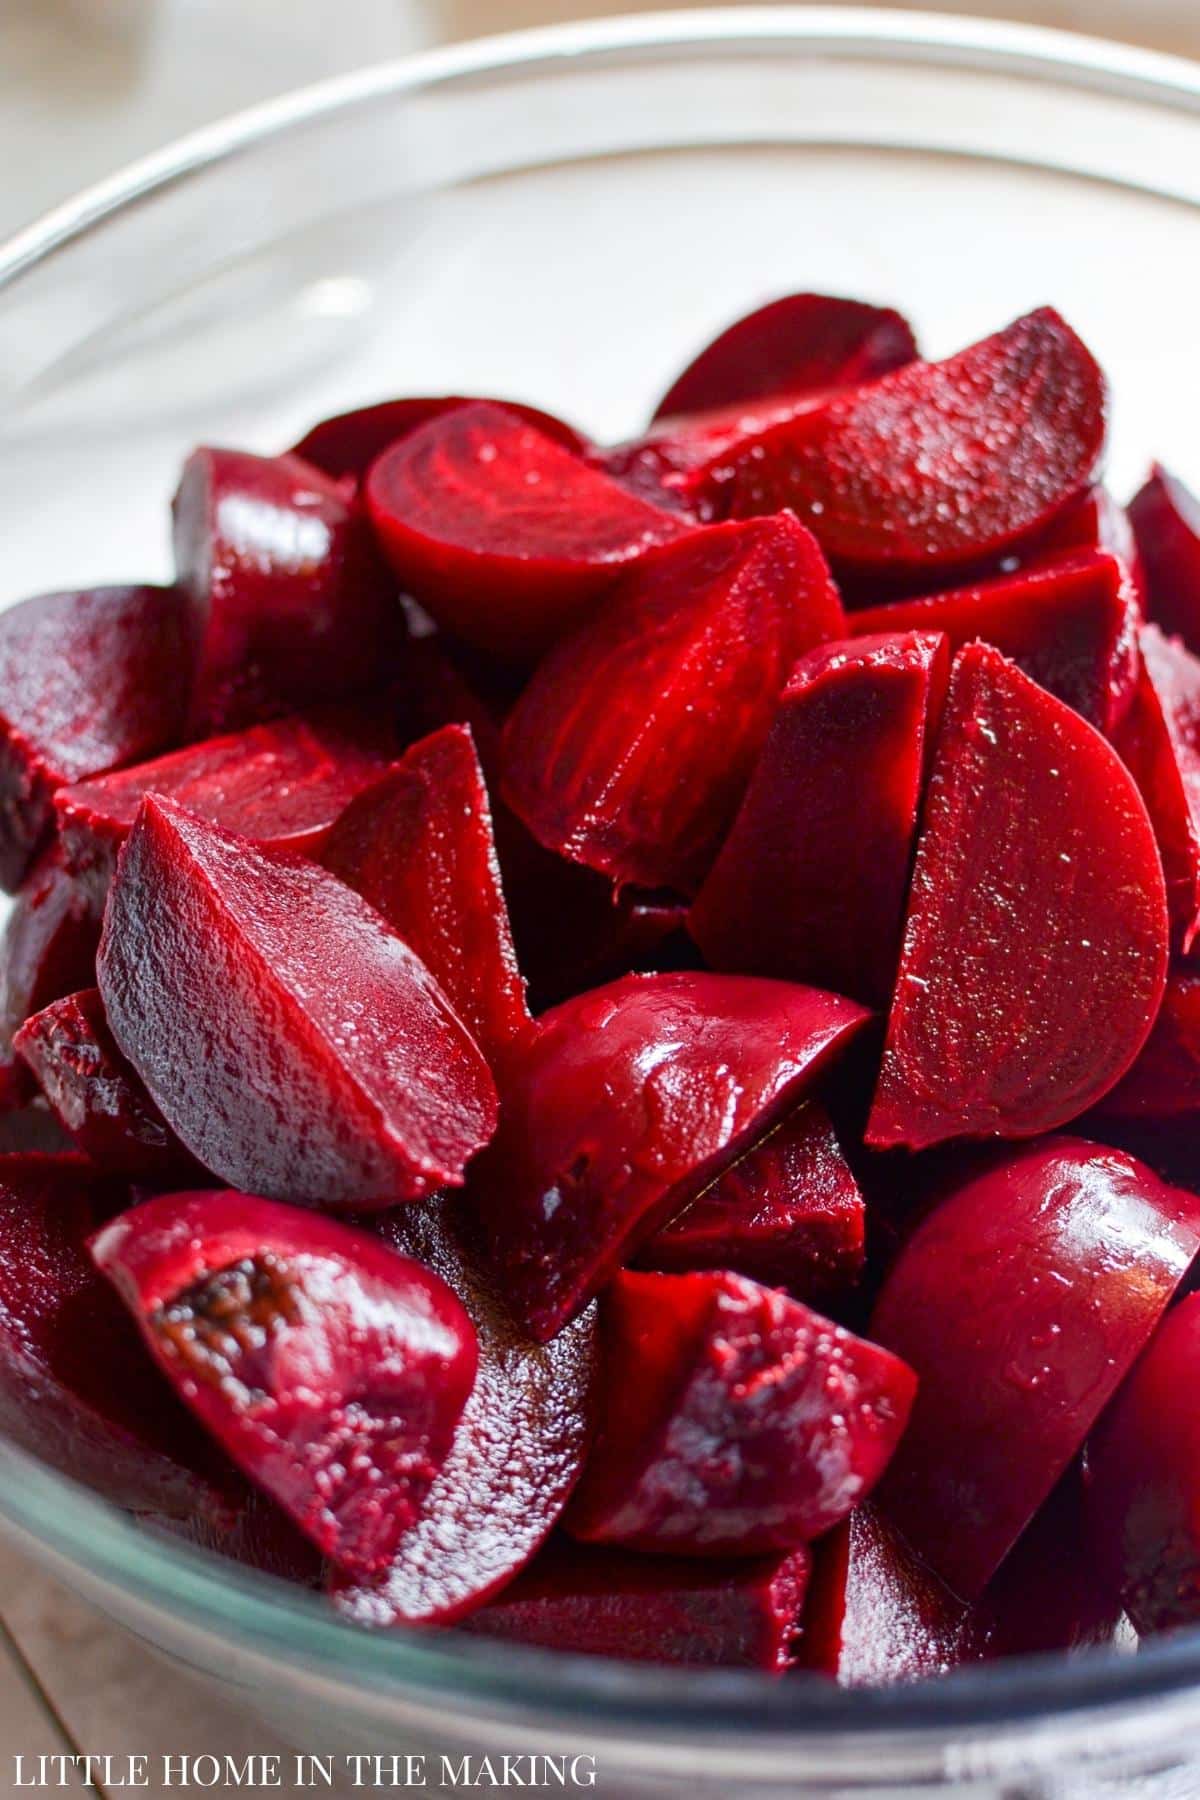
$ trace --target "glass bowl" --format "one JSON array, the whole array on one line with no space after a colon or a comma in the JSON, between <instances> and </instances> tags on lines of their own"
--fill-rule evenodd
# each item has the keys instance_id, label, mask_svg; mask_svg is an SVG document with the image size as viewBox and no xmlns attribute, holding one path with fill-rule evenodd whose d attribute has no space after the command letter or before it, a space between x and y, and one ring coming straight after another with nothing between
<instances>
[{"instance_id":1,"label":"glass bowl","mask_svg":"<svg viewBox=\"0 0 1200 1800\"><path fill-rule=\"evenodd\" d=\"M897 303L913 316L929 352L942 355L1044 300L1060 306L1114 373L1114 484L1130 488L1153 453L1187 466L1200 390L1194 325L1200 278L1200 69L1060 34L898 12L768 9L663 15L529 33L368 69L206 130L69 203L0 251L0 603L51 587L168 575L167 504L183 453L198 440L283 448L320 415L395 392L476 391L516 396L565 413L597 437L633 432L672 373L719 326L759 301L801 287ZM1128 1657L1100 1654L999 1665L909 1689L845 1694L819 1682L606 1665L431 1634L364 1635L339 1623L315 1599L153 1537L91 1495L0 1443L0 1519L32 1555L145 1638L253 1706L298 1748L322 1755L424 1751L435 1787L442 1757L493 1752L595 1758L595 1788L609 1794L915 1794L954 1784L962 1794L1025 1796L1200 1793L1200 1639L1189 1632Z\"/></svg>"}]
</instances>

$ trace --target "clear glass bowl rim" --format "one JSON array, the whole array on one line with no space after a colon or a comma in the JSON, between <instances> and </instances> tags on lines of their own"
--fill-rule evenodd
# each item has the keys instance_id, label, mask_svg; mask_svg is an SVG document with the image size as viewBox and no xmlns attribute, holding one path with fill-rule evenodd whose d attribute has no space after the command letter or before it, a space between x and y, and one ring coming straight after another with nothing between
<instances>
[{"instance_id":1,"label":"clear glass bowl rim","mask_svg":"<svg viewBox=\"0 0 1200 1800\"><path fill-rule=\"evenodd\" d=\"M342 1622L316 1598L147 1532L97 1496L0 1441L0 1520L60 1577L99 1598L125 1599L149 1621L155 1611L274 1667L304 1669L337 1686L440 1700L493 1717L535 1704L542 1724L608 1724L653 1739L657 1728L707 1737L765 1733L779 1746L854 1731L901 1739L1135 1704L1200 1686L1200 1630L1159 1638L1131 1657L1107 1651L1030 1658L963 1671L911 1687L846 1691L820 1680L779 1682L734 1672L683 1672L544 1653L447 1632L368 1633ZM513 33L390 61L289 93L195 131L82 192L0 245L0 290L147 195L318 119L368 102L573 59L608 59L628 54L772 53L772 49L937 62L1123 94L1178 111L1200 114L1200 63L1074 34L974 18L861 8L779 6L650 13Z\"/></svg>"}]
</instances>

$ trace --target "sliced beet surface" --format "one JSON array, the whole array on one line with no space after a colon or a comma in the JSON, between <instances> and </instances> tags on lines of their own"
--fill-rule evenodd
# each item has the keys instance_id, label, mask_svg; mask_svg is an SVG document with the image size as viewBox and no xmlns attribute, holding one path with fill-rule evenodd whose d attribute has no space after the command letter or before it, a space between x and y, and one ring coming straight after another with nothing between
<instances>
[{"instance_id":1,"label":"sliced beet surface","mask_svg":"<svg viewBox=\"0 0 1200 1800\"><path fill-rule=\"evenodd\" d=\"M788 682L736 821L689 914L688 927L711 967L816 983L873 1005L887 1004L894 982L923 783L950 670L946 638L935 630L868 637L819 647L800 660Z\"/></svg>"},{"instance_id":2,"label":"sliced beet surface","mask_svg":"<svg viewBox=\"0 0 1200 1800\"><path fill-rule=\"evenodd\" d=\"M495 1087L479 1049L424 966L367 903L328 872L291 854L262 850L189 814L173 802L150 795L143 805L122 855L109 899L98 963L98 982L112 1034L185 1148L223 1180L272 1197L335 1207L386 1205L461 1181L467 1160L490 1138L496 1119Z\"/></svg>"},{"instance_id":3,"label":"sliced beet surface","mask_svg":"<svg viewBox=\"0 0 1200 1800\"><path fill-rule=\"evenodd\" d=\"M623 883L688 891L704 876L736 811L791 665L810 646L840 634L844 621L837 594L815 540L791 516L708 528L650 555L615 589L597 615L556 646L535 674L508 720L503 743L505 797L542 843Z\"/></svg>"},{"instance_id":4,"label":"sliced beet surface","mask_svg":"<svg viewBox=\"0 0 1200 1800\"><path fill-rule=\"evenodd\" d=\"M1185 1119L1200 1112L1200 971L1182 965L1171 970L1160 1011L1148 1040L1128 1072L1101 1104L1107 1117L1138 1119Z\"/></svg>"},{"instance_id":5,"label":"sliced beet surface","mask_svg":"<svg viewBox=\"0 0 1200 1800\"><path fill-rule=\"evenodd\" d=\"M57 845L43 856L23 885L7 918L0 947L0 1045L9 1045L16 1030L32 1015L59 998L94 983L96 951L99 943L102 909L95 896L65 868Z\"/></svg>"},{"instance_id":6,"label":"sliced beet surface","mask_svg":"<svg viewBox=\"0 0 1200 1800\"><path fill-rule=\"evenodd\" d=\"M242 1193L223 1191L162 1195L121 1215L92 1238L92 1255L130 1310L153 1357L195 1415L249 1477L269 1492L326 1555L354 1574L368 1576L386 1566L449 1451L454 1429L476 1377L475 1331L457 1299L440 1278L387 1247L372 1233Z\"/></svg>"},{"instance_id":7,"label":"sliced beet surface","mask_svg":"<svg viewBox=\"0 0 1200 1800\"><path fill-rule=\"evenodd\" d=\"M905 1438L878 1492L879 1503L929 1565L965 1599L978 1596L1085 1441L1097 1418L1148 1340L1200 1246L1200 1203L1127 1155L1074 1138L1053 1138L985 1159L981 1169L939 1202L907 1240L886 1278L871 1321L870 1333L915 1369L920 1384Z\"/></svg>"},{"instance_id":8,"label":"sliced beet surface","mask_svg":"<svg viewBox=\"0 0 1200 1800\"><path fill-rule=\"evenodd\" d=\"M471 643L517 661L535 656L587 614L623 568L685 529L680 519L637 497L511 410L480 401L464 405L428 421L382 455L369 471L364 492L376 533L397 577L443 626Z\"/></svg>"},{"instance_id":9,"label":"sliced beet surface","mask_svg":"<svg viewBox=\"0 0 1200 1800\"><path fill-rule=\"evenodd\" d=\"M471 1185L490 1249L513 1309L539 1341L551 1339L626 1258L796 1104L830 1061L868 1023L869 1013L841 997L785 983L682 971L625 978L566 1002L540 1017L537 1031L504 1073L500 1130Z\"/></svg>"},{"instance_id":10,"label":"sliced beet surface","mask_svg":"<svg viewBox=\"0 0 1200 1800\"><path fill-rule=\"evenodd\" d=\"M1144 807L1116 752L1092 727L987 645L972 644L956 658L929 786L883 1062L867 1132L868 1144L919 1149L956 1137L1028 1137L1064 1124L1100 1100L1133 1062L1152 1026L1164 988L1168 957L1165 894L1158 854Z\"/></svg>"},{"instance_id":11,"label":"sliced beet surface","mask_svg":"<svg viewBox=\"0 0 1200 1800\"><path fill-rule=\"evenodd\" d=\"M348 477L360 482L376 459L420 426L450 410L474 403L501 406L527 420L531 425L575 452L585 449L584 440L568 425L544 411L514 402L458 396L401 398L374 404L321 420L293 448L292 453L336 480Z\"/></svg>"},{"instance_id":12,"label":"sliced beet surface","mask_svg":"<svg viewBox=\"0 0 1200 1800\"><path fill-rule=\"evenodd\" d=\"M1174 944L1186 953L1200 931L1200 660L1177 639L1168 639L1153 625L1142 630L1140 674L1132 705L1117 738L1117 745L1136 780L1148 810L1162 856Z\"/></svg>"},{"instance_id":13,"label":"sliced beet surface","mask_svg":"<svg viewBox=\"0 0 1200 1800\"><path fill-rule=\"evenodd\" d=\"M1129 511L1145 571L1149 617L1167 633L1179 634L1190 648L1200 653L1200 500L1175 475L1158 465L1132 502Z\"/></svg>"},{"instance_id":14,"label":"sliced beet surface","mask_svg":"<svg viewBox=\"0 0 1200 1800\"><path fill-rule=\"evenodd\" d=\"M602 1367L597 1438L565 1517L568 1531L585 1540L692 1555L753 1554L805 1544L838 1524L872 1490L897 1447L912 1403L916 1379L902 1361L776 1291L727 1271L672 1275L623 1271L599 1300Z\"/></svg>"}]
</instances>

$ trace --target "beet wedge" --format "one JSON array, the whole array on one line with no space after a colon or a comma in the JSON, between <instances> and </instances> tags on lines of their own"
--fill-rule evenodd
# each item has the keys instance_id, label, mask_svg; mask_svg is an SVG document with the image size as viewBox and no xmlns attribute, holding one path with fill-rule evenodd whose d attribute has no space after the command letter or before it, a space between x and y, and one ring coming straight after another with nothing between
<instances>
[{"instance_id":1,"label":"beet wedge","mask_svg":"<svg viewBox=\"0 0 1200 1800\"><path fill-rule=\"evenodd\" d=\"M1117 745L1135 778L1149 812L1162 857L1175 947L1187 953L1200 931L1200 661L1177 639L1167 639L1152 625L1141 632L1141 670L1132 706L1117 739Z\"/></svg>"},{"instance_id":2,"label":"beet wedge","mask_svg":"<svg viewBox=\"0 0 1200 1800\"><path fill-rule=\"evenodd\" d=\"M1131 503L1130 515L1145 573L1148 616L1166 632L1181 636L1190 649L1200 654L1200 500L1179 479L1157 464L1149 479Z\"/></svg>"},{"instance_id":3,"label":"beet wedge","mask_svg":"<svg viewBox=\"0 0 1200 1800\"><path fill-rule=\"evenodd\" d=\"M441 414L409 434L378 459L368 474L364 496L379 539L398 579L443 626L483 649L517 661L531 659L584 617L623 569L686 528L679 519L630 493L512 410L478 401Z\"/></svg>"},{"instance_id":4,"label":"beet wedge","mask_svg":"<svg viewBox=\"0 0 1200 1800\"><path fill-rule=\"evenodd\" d=\"M1105 1117L1153 1120L1186 1119L1200 1112L1200 972L1183 965L1171 970L1162 1004L1148 1041L1127 1073L1101 1104Z\"/></svg>"},{"instance_id":5,"label":"beet wedge","mask_svg":"<svg viewBox=\"0 0 1200 1800\"><path fill-rule=\"evenodd\" d=\"M851 1001L811 989L757 979L682 972L627 977L560 1005L541 1017L538 1030L504 1075L500 1131L472 1181L472 1191L509 1304L539 1342L549 1339L577 1314L620 1263L798 1103L832 1058L864 1027L870 1015Z\"/></svg>"},{"instance_id":6,"label":"beet wedge","mask_svg":"<svg viewBox=\"0 0 1200 1800\"><path fill-rule=\"evenodd\" d=\"M709 528L650 555L611 595L600 613L554 649L541 665L510 716L503 742L505 798L543 844L624 884L691 891L702 878L728 829L765 738L779 693L797 656L843 629L841 605L814 538L785 514L777 519Z\"/></svg>"},{"instance_id":7,"label":"beet wedge","mask_svg":"<svg viewBox=\"0 0 1200 1800\"><path fill-rule=\"evenodd\" d=\"M375 1627L451 1622L471 1613L508 1582L533 1558L561 1515L582 1467L593 1424L596 1349L596 1308L591 1308L548 1345L537 1345L513 1321L500 1284L474 1246L460 1206L437 1201L381 1216L375 1226L384 1242L433 1271L458 1295L477 1332L479 1365L475 1385L459 1420L448 1455L409 1527L399 1539L386 1570L369 1582L336 1581L330 1592L342 1615Z\"/></svg>"},{"instance_id":8,"label":"beet wedge","mask_svg":"<svg viewBox=\"0 0 1200 1800\"><path fill-rule=\"evenodd\" d=\"M1117 754L1091 726L986 645L974 644L958 653L930 781L883 1061L867 1132L868 1144L916 1149L960 1137L1027 1137L1058 1127L1098 1102L1132 1063L1150 1031L1163 993L1167 962L1167 916L1160 862L1145 809Z\"/></svg>"},{"instance_id":9,"label":"beet wedge","mask_svg":"<svg viewBox=\"0 0 1200 1800\"><path fill-rule=\"evenodd\" d=\"M268 1196L333 1207L389 1205L462 1180L466 1162L490 1138L496 1119L496 1091L482 1055L426 968L366 902L325 870L287 853L265 851L201 821L172 802L150 795L139 812L111 890L98 962L98 982L111 1032L177 1136L204 1167L228 1182Z\"/></svg>"},{"instance_id":10,"label":"beet wedge","mask_svg":"<svg viewBox=\"0 0 1200 1800\"><path fill-rule=\"evenodd\" d=\"M1073 1138L1055 1138L993 1156L938 1203L907 1241L885 1279L870 1325L871 1335L914 1368L920 1385L907 1432L878 1492L878 1503L929 1565L964 1599L978 1596L1081 1447L1105 1405L1146 1344L1200 1246L1200 1200L1168 1185L1130 1156Z\"/></svg>"},{"instance_id":11,"label":"beet wedge","mask_svg":"<svg viewBox=\"0 0 1200 1800\"><path fill-rule=\"evenodd\" d=\"M520 416L537 429L576 453L585 450L584 441L572 427L544 411L515 402L466 396L401 398L377 403L321 420L294 446L291 453L336 480L362 481L373 462L392 446L429 421L459 407L477 404L497 405Z\"/></svg>"},{"instance_id":12,"label":"beet wedge","mask_svg":"<svg viewBox=\"0 0 1200 1800\"><path fill-rule=\"evenodd\" d=\"M565 1518L568 1531L585 1540L691 1555L748 1555L805 1544L838 1524L873 1488L898 1445L912 1402L916 1379L902 1361L785 1296L730 1272L672 1275L624 1272L618 1275L599 1301L603 1377L596 1441Z\"/></svg>"},{"instance_id":13,"label":"beet wedge","mask_svg":"<svg viewBox=\"0 0 1200 1800\"><path fill-rule=\"evenodd\" d=\"M92 1255L131 1313L151 1354L190 1409L245 1473L276 1500L324 1554L352 1573L370 1576L386 1565L443 1463L476 1374L474 1327L442 1279L383 1245L373 1233L245 1194L225 1190L167 1195L142 1203L104 1228L91 1240Z\"/></svg>"},{"instance_id":14,"label":"beet wedge","mask_svg":"<svg viewBox=\"0 0 1200 1800\"><path fill-rule=\"evenodd\" d=\"M941 364L915 363L745 443L710 466L710 484L734 518L791 509L812 528L837 568L859 573L909 575L967 567L1000 555L1042 534L1091 484L1102 456L1106 431L1106 388L1101 372L1086 347L1055 312L1044 308Z\"/></svg>"},{"instance_id":15,"label":"beet wedge","mask_svg":"<svg viewBox=\"0 0 1200 1800\"><path fill-rule=\"evenodd\" d=\"M44 855L23 885L7 918L0 947L0 1046L7 1047L24 1020L59 998L94 983L96 953L100 936L102 907L86 887L67 872L57 845Z\"/></svg>"},{"instance_id":16,"label":"beet wedge","mask_svg":"<svg viewBox=\"0 0 1200 1800\"><path fill-rule=\"evenodd\" d=\"M949 660L945 636L934 631L889 634L822 646L803 657L793 670L737 819L689 914L689 930L713 968L816 983L873 1005L886 1005L894 983L923 782L946 688Z\"/></svg>"},{"instance_id":17,"label":"beet wedge","mask_svg":"<svg viewBox=\"0 0 1200 1800\"><path fill-rule=\"evenodd\" d=\"M1146 573L1129 511L1118 504L1104 484L1097 483L1092 486L1079 501L1063 512L1033 550L1026 553L1030 560L1027 566L1058 556L1083 551L1096 551L1115 556L1122 564L1140 604L1144 607L1147 592Z\"/></svg>"}]
</instances>

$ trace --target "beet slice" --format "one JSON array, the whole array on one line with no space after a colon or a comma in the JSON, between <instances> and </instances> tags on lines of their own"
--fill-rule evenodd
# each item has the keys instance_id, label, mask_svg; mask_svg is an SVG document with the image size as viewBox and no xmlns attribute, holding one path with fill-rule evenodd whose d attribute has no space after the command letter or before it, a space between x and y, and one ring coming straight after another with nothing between
<instances>
[{"instance_id":1,"label":"beet slice","mask_svg":"<svg viewBox=\"0 0 1200 1800\"><path fill-rule=\"evenodd\" d=\"M1200 662L1178 639L1167 639L1152 625L1141 632L1141 672L1130 711L1116 741L1136 780L1152 820L1163 862L1175 946L1187 952L1200 930Z\"/></svg>"},{"instance_id":2,"label":"beet slice","mask_svg":"<svg viewBox=\"0 0 1200 1800\"><path fill-rule=\"evenodd\" d=\"M805 1544L838 1524L874 1488L899 1442L914 1397L915 1377L902 1361L778 1292L728 1271L673 1275L623 1271L600 1298L602 1372L596 1441L566 1515L566 1528L580 1539L693 1555L747 1555Z\"/></svg>"},{"instance_id":3,"label":"beet slice","mask_svg":"<svg viewBox=\"0 0 1200 1800\"><path fill-rule=\"evenodd\" d=\"M1116 1589L1087 1537L1081 1466L1075 1462L1035 1517L986 1589L976 1609L986 1638L989 1657L1039 1654L1059 1650L1073 1652L1090 1648L1128 1644L1134 1635Z\"/></svg>"},{"instance_id":4,"label":"beet slice","mask_svg":"<svg viewBox=\"0 0 1200 1800\"><path fill-rule=\"evenodd\" d=\"M686 1667L748 1668L778 1675L795 1666L802 1639L801 1619L810 1566L808 1549L736 1561L636 1555L612 1548L574 1545L558 1540L498 1598L466 1622L469 1632L556 1651Z\"/></svg>"},{"instance_id":5,"label":"beet slice","mask_svg":"<svg viewBox=\"0 0 1200 1800\"><path fill-rule=\"evenodd\" d=\"M375 1226L384 1241L436 1272L457 1295L476 1326L480 1368L447 1457L412 1524L397 1543L388 1569L368 1584L337 1581L331 1594L339 1612L359 1622L377 1627L453 1621L481 1606L533 1558L560 1516L580 1472L592 1428L596 1343L596 1311L592 1307L548 1345L537 1345L513 1321L500 1282L477 1251L459 1207L440 1200L380 1216Z\"/></svg>"},{"instance_id":6,"label":"beet slice","mask_svg":"<svg viewBox=\"0 0 1200 1800\"><path fill-rule=\"evenodd\" d=\"M798 393L866 383L914 361L918 353L912 330L900 312L857 301L810 293L788 295L741 318L706 346L677 379L657 407L654 419L723 407L782 393Z\"/></svg>"},{"instance_id":7,"label":"beet slice","mask_svg":"<svg viewBox=\"0 0 1200 1800\"><path fill-rule=\"evenodd\" d=\"M402 651L406 629L393 582L377 552L365 520L339 484L295 456L267 457L207 446L194 452L185 465L173 508L177 578L187 597L194 675L191 697L192 735L226 729L325 700L335 700L379 684Z\"/></svg>"},{"instance_id":8,"label":"beet slice","mask_svg":"<svg viewBox=\"0 0 1200 1800\"><path fill-rule=\"evenodd\" d=\"M923 780L946 688L949 665L946 639L936 631L876 636L819 647L799 661L789 680L736 822L689 915L689 930L714 968L818 983L873 1005L887 1004L895 978Z\"/></svg>"},{"instance_id":9,"label":"beet slice","mask_svg":"<svg viewBox=\"0 0 1200 1800\"><path fill-rule=\"evenodd\" d=\"M156 754L180 740L184 728L189 670L186 627L180 596L174 590L141 586L62 592L33 598L0 614L0 884L11 893L22 883L53 828L52 799L57 788Z\"/></svg>"},{"instance_id":10,"label":"beet slice","mask_svg":"<svg viewBox=\"0 0 1200 1800\"><path fill-rule=\"evenodd\" d=\"M530 1017L513 944L496 855L487 790L470 729L464 725L448 725L411 748L398 766L353 801L337 821L323 846L321 861L377 910L421 958L493 1064L530 1028Z\"/></svg>"},{"instance_id":11,"label":"beet slice","mask_svg":"<svg viewBox=\"0 0 1200 1800\"><path fill-rule=\"evenodd\" d=\"M187 1150L223 1180L272 1197L335 1207L387 1205L462 1180L465 1163L490 1137L496 1118L495 1088L479 1049L424 966L366 902L325 870L287 853L265 851L203 822L162 797L148 796L122 854L109 899L98 962L98 982L112 1034Z\"/></svg>"},{"instance_id":12,"label":"beet slice","mask_svg":"<svg viewBox=\"0 0 1200 1800\"><path fill-rule=\"evenodd\" d=\"M918 1149L958 1136L1026 1137L1059 1126L1099 1101L1131 1064L1150 1031L1165 985L1168 933L1161 867L1144 807L1116 753L1092 727L985 644L967 645L955 661L927 799L885 1052L867 1133L868 1144Z\"/></svg>"},{"instance_id":13,"label":"beet slice","mask_svg":"<svg viewBox=\"0 0 1200 1800\"><path fill-rule=\"evenodd\" d=\"M834 563L855 571L914 572L962 567L999 554L1041 534L1091 484L1103 451L1106 431L1106 390L1103 375L1086 347L1055 311L1044 308L941 364L915 363L749 441L709 471L734 518L792 509L812 528Z\"/></svg>"},{"instance_id":14,"label":"beet slice","mask_svg":"<svg viewBox=\"0 0 1200 1800\"><path fill-rule=\"evenodd\" d=\"M94 896L64 868L60 849L56 845L44 855L21 889L5 925L0 951L0 1045L10 1045L13 1035L28 1017L65 995L94 983L102 910Z\"/></svg>"},{"instance_id":15,"label":"beet slice","mask_svg":"<svg viewBox=\"0 0 1200 1800\"><path fill-rule=\"evenodd\" d=\"M1072 1138L1055 1138L992 1157L934 1208L903 1246L884 1282L870 1325L871 1334L914 1368L920 1384L905 1438L879 1490L879 1503L929 1565L961 1596L978 1595L1083 1444L1101 1411L1145 1345L1200 1246L1200 1201L1166 1184L1131 1156Z\"/></svg>"},{"instance_id":16,"label":"beet slice","mask_svg":"<svg viewBox=\"0 0 1200 1800\"><path fill-rule=\"evenodd\" d=\"M536 655L588 613L622 569L685 529L679 519L630 493L510 409L479 401L442 414L413 431L378 459L367 476L365 498L381 544L398 578L443 626L482 648L519 661Z\"/></svg>"},{"instance_id":17,"label":"beet slice","mask_svg":"<svg viewBox=\"0 0 1200 1800\"><path fill-rule=\"evenodd\" d=\"M1129 512L1118 504L1108 489L1101 484L1094 484L1078 502L1064 511L1040 541L1034 553L1039 561L1061 554L1092 550L1116 556L1125 569L1140 604L1144 602L1147 590L1145 569Z\"/></svg>"},{"instance_id":18,"label":"beet slice","mask_svg":"<svg viewBox=\"0 0 1200 1800\"><path fill-rule=\"evenodd\" d=\"M153 1357L178 1393L243 1471L273 1497L322 1551L352 1573L370 1575L386 1565L443 1462L476 1374L476 1334L459 1301L439 1277L383 1245L373 1233L245 1194L226 1190L168 1195L146 1201L103 1228L90 1243L94 1259L129 1308Z\"/></svg>"},{"instance_id":19,"label":"beet slice","mask_svg":"<svg viewBox=\"0 0 1200 1800\"><path fill-rule=\"evenodd\" d=\"M885 631L939 631L948 634L953 651L976 639L992 645L1106 735L1111 736L1131 708L1138 677L1139 599L1125 564L1110 554L1094 551L1069 554L967 588L879 606L849 616L854 635L872 636Z\"/></svg>"},{"instance_id":20,"label":"beet slice","mask_svg":"<svg viewBox=\"0 0 1200 1800\"><path fill-rule=\"evenodd\" d=\"M576 1313L622 1261L798 1103L826 1065L865 1025L870 1015L852 1002L817 990L751 978L678 972L628 977L568 1001L541 1016L538 1030L504 1072L500 1129L472 1188L509 1304L535 1337L547 1341Z\"/></svg>"},{"instance_id":21,"label":"beet slice","mask_svg":"<svg viewBox=\"0 0 1200 1800\"><path fill-rule=\"evenodd\" d=\"M32 1072L58 1121L97 1168L151 1182L194 1178L198 1170L163 1118L135 1071L121 1054L109 1030L98 991L92 987L57 1001L27 1020L15 1037L14 1048Z\"/></svg>"},{"instance_id":22,"label":"beet slice","mask_svg":"<svg viewBox=\"0 0 1200 1800\"><path fill-rule=\"evenodd\" d=\"M1200 501L1180 480L1160 465L1155 466L1149 479L1131 503L1129 512L1145 571L1149 617L1166 631L1181 636L1192 650L1200 651Z\"/></svg>"},{"instance_id":23,"label":"beet slice","mask_svg":"<svg viewBox=\"0 0 1200 1800\"><path fill-rule=\"evenodd\" d=\"M317 855L334 823L351 800L380 777L399 750L390 719L368 710L364 717L335 709L271 722L203 742L121 772L61 790L56 801L62 844L70 869L97 894L104 893L145 794L165 796L199 816L268 847Z\"/></svg>"},{"instance_id":24,"label":"beet slice","mask_svg":"<svg viewBox=\"0 0 1200 1800\"><path fill-rule=\"evenodd\" d=\"M580 453L586 447L583 439L569 424L539 409L516 402L465 396L399 398L374 404L321 420L295 445L291 453L336 480L348 477L361 482L373 462L385 451L420 426L450 410L468 405L483 404L504 407L570 450Z\"/></svg>"},{"instance_id":25,"label":"beet slice","mask_svg":"<svg viewBox=\"0 0 1200 1800\"><path fill-rule=\"evenodd\" d=\"M1130 1070L1101 1103L1107 1117L1153 1120L1190 1117L1200 1111L1200 971L1178 966L1171 971L1161 1009L1149 1038Z\"/></svg>"},{"instance_id":26,"label":"beet slice","mask_svg":"<svg viewBox=\"0 0 1200 1800\"><path fill-rule=\"evenodd\" d=\"M809 1099L643 1245L637 1259L640 1266L665 1273L728 1269L769 1285L786 1287L797 1297L813 1302L846 1293L861 1275L865 1251L865 1209L863 1197L839 1145L829 1115L817 1099Z\"/></svg>"},{"instance_id":27,"label":"beet slice","mask_svg":"<svg viewBox=\"0 0 1200 1800\"><path fill-rule=\"evenodd\" d=\"M617 880L649 888L692 889L705 873L736 811L791 665L803 651L843 630L841 605L815 540L790 515L777 519L705 529L646 558L610 596L601 612L550 652L515 707L504 733L504 796L542 843Z\"/></svg>"}]
</instances>

